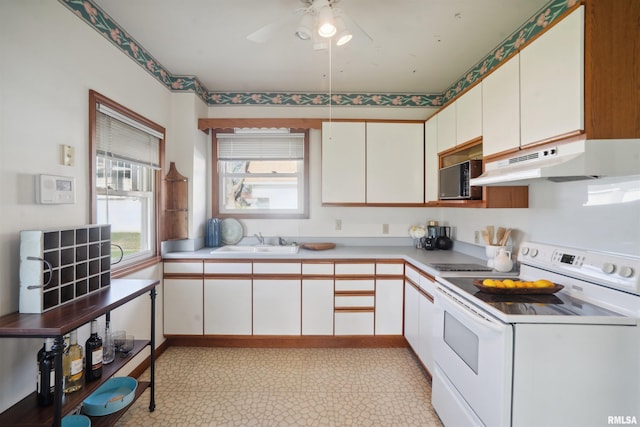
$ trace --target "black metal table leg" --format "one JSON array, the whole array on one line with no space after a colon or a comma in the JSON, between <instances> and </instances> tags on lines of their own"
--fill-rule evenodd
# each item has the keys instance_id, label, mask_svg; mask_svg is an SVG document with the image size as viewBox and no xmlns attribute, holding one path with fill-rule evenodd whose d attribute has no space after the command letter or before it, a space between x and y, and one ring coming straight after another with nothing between
<instances>
[{"instance_id":1,"label":"black metal table leg","mask_svg":"<svg viewBox=\"0 0 640 427\"><path fill-rule=\"evenodd\" d=\"M63 390L63 365L62 361L64 344L63 336L59 335L54 337L54 341L52 346L52 350L54 354L55 378L54 399L54 410L53 427L61 427Z\"/></svg>"},{"instance_id":2,"label":"black metal table leg","mask_svg":"<svg viewBox=\"0 0 640 427\"><path fill-rule=\"evenodd\" d=\"M150 347L151 345L150 354L150 398L149 411L152 412L155 410L155 335L156 331L155 322L155 309L156 295L157 293L155 288L150 290L151 306L151 330Z\"/></svg>"}]
</instances>

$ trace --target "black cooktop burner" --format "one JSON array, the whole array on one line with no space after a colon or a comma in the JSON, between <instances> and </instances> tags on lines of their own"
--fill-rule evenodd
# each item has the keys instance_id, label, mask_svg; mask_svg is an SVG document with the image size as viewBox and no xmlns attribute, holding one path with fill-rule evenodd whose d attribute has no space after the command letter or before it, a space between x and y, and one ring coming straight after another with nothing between
<instances>
[{"instance_id":1,"label":"black cooktop burner","mask_svg":"<svg viewBox=\"0 0 640 427\"><path fill-rule=\"evenodd\" d=\"M435 269L442 272L452 272L459 271L463 272L470 271L480 271L478 272L487 271L493 271L492 268L486 266L486 265L463 263L431 263L430 266Z\"/></svg>"}]
</instances>

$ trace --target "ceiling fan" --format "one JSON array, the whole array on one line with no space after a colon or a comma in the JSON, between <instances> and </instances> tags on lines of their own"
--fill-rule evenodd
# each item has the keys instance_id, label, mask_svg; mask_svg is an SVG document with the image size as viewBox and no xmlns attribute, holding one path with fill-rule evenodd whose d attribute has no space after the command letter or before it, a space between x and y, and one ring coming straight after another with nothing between
<instances>
[{"instance_id":1,"label":"ceiling fan","mask_svg":"<svg viewBox=\"0 0 640 427\"><path fill-rule=\"evenodd\" d=\"M331 40L335 40L335 45L340 46L347 44L353 37L352 28L356 30L371 42L371 37L341 9L335 6L341 0L300 0L303 6L279 20L266 25L247 36L248 40L258 43L266 43L278 32L289 27L293 29L292 33L301 40L312 40L314 49L318 50L327 49ZM297 26L293 26L297 18Z\"/></svg>"}]
</instances>

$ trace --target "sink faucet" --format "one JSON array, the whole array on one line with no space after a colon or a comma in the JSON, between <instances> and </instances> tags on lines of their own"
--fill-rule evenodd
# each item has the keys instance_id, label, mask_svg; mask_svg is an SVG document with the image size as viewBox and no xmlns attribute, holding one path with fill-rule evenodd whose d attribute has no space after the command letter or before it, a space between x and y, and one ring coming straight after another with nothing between
<instances>
[{"instance_id":1,"label":"sink faucet","mask_svg":"<svg viewBox=\"0 0 640 427\"><path fill-rule=\"evenodd\" d=\"M261 233L256 233L258 234L254 234L259 243L259 244L264 245L264 238Z\"/></svg>"},{"instance_id":2,"label":"sink faucet","mask_svg":"<svg viewBox=\"0 0 640 427\"><path fill-rule=\"evenodd\" d=\"M278 242L280 246L287 246L289 244L283 237L279 237Z\"/></svg>"}]
</instances>

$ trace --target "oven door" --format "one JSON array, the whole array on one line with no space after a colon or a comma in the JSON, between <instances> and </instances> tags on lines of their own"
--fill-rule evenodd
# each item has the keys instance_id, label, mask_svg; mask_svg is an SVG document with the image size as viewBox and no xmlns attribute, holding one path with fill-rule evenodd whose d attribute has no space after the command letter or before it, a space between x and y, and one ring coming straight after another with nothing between
<instances>
[{"instance_id":1,"label":"oven door","mask_svg":"<svg viewBox=\"0 0 640 427\"><path fill-rule=\"evenodd\" d=\"M441 285L437 285L434 300L435 317L434 334L434 360L436 364L436 374L443 376L433 381L433 405L445 425L455 425L460 418L459 409L465 409L469 412L464 419L471 420L480 420L485 426L499 426L510 425L511 411L511 394L513 335L512 325L501 322L486 314ZM478 423L472 421L463 423L473 425Z\"/></svg>"}]
</instances>

